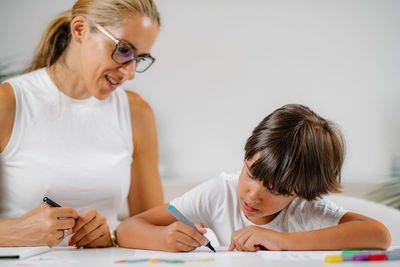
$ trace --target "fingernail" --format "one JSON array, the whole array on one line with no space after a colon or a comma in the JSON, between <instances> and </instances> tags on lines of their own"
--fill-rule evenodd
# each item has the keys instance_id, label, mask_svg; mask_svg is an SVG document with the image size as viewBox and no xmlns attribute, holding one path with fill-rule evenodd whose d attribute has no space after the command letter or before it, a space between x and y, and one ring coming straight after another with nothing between
<instances>
[{"instance_id":1,"label":"fingernail","mask_svg":"<svg viewBox=\"0 0 400 267\"><path fill-rule=\"evenodd\" d=\"M68 246L72 246L72 244L70 240L68 243Z\"/></svg>"}]
</instances>

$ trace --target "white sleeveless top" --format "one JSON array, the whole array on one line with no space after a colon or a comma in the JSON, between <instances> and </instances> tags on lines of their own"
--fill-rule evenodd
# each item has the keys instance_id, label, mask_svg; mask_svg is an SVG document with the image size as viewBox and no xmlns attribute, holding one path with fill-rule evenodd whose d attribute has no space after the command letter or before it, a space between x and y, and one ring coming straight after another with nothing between
<instances>
[{"instance_id":1,"label":"white sleeveless top","mask_svg":"<svg viewBox=\"0 0 400 267\"><path fill-rule=\"evenodd\" d=\"M93 97L83 100L73 99L59 91L48 75L46 69L40 69L5 81L13 87L16 100L16 115L11 137L5 149L0 155L0 219L17 218L42 203L43 196L47 196L61 205L75 208L79 214L89 209L96 209L106 217L110 228L114 228L118 225L117 214L120 206L126 199L129 191L133 146L129 105L126 92L119 87L105 100L100 101Z\"/></svg>"}]
</instances>

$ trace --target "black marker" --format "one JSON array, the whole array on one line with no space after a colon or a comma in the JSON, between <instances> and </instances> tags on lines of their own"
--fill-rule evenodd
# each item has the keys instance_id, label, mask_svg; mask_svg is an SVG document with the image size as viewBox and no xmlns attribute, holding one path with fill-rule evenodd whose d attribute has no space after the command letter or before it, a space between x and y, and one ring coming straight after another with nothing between
<instances>
[{"instance_id":1,"label":"black marker","mask_svg":"<svg viewBox=\"0 0 400 267\"><path fill-rule=\"evenodd\" d=\"M52 207L61 207L61 206L52 200L47 197L44 197L43 199L43 203L44 202L51 206Z\"/></svg>"}]
</instances>

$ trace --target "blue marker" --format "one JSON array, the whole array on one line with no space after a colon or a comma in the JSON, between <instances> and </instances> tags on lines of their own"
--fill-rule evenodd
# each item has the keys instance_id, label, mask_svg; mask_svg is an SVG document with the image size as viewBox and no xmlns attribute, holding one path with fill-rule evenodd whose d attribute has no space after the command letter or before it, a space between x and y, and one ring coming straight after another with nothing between
<instances>
[{"instance_id":1,"label":"blue marker","mask_svg":"<svg viewBox=\"0 0 400 267\"><path fill-rule=\"evenodd\" d=\"M172 205L171 204L168 208L168 210L177 220L182 222L191 227L198 232L197 228L180 212ZM207 241L208 242L206 246L212 250L213 252L217 252L216 251L213 247L208 239L203 235L199 232Z\"/></svg>"}]
</instances>

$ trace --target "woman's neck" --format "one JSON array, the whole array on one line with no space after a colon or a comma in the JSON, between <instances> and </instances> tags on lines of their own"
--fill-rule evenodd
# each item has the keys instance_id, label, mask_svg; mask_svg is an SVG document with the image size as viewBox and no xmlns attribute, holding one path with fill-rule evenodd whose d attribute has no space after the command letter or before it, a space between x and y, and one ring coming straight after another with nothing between
<instances>
[{"instance_id":1,"label":"woman's neck","mask_svg":"<svg viewBox=\"0 0 400 267\"><path fill-rule=\"evenodd\" d=\"M85 82L81 75L82 72L80 72L78 66L74 66L73 61L68 56L68 51L65 51L66 56L60 58L52 65L48 69L49 74L51 78L59 90L69 97L77 99L88 99L91 95L87 89Z\"/></svg>"}]
</instances>

